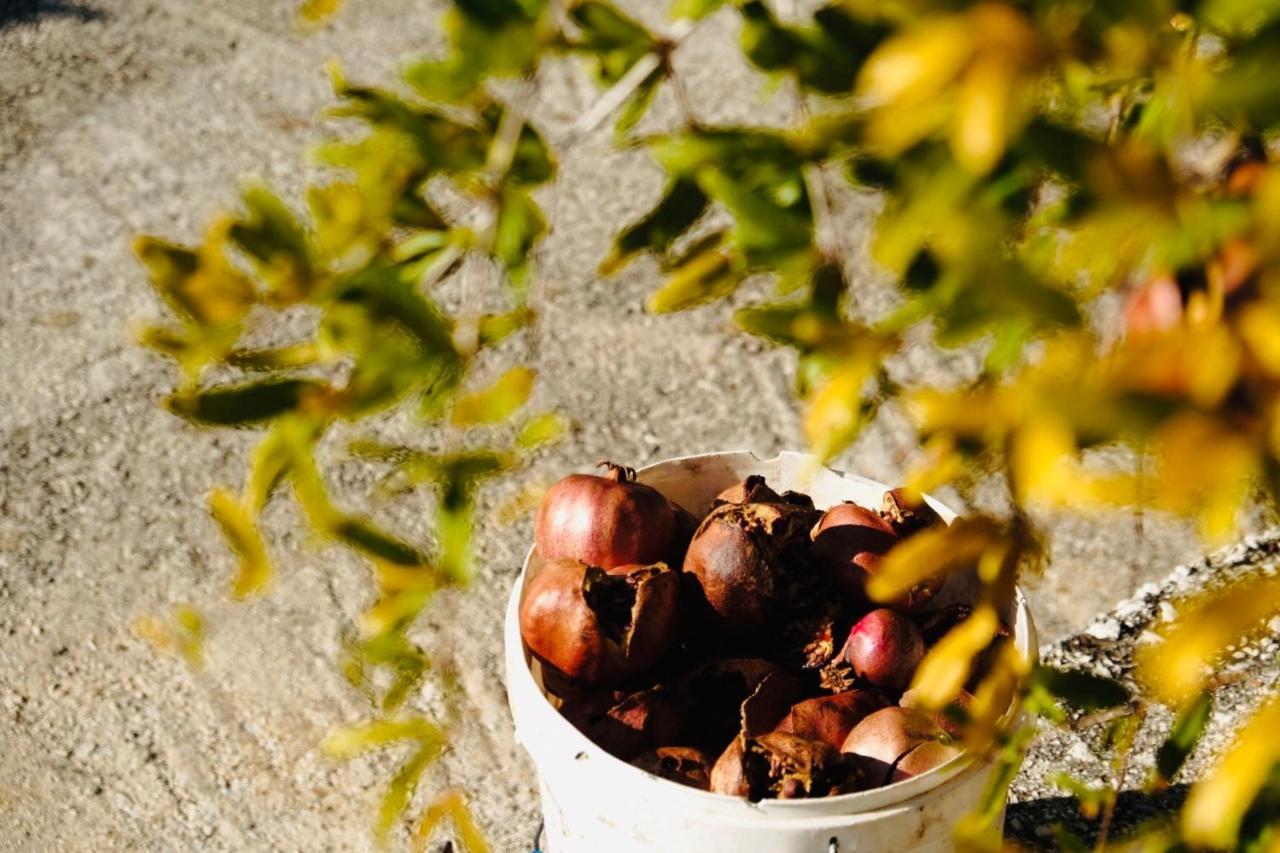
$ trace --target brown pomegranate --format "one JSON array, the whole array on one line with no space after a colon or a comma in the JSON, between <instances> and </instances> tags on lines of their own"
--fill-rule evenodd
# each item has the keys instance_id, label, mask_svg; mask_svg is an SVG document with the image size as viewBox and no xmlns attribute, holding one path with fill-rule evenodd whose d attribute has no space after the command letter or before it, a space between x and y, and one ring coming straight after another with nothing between
<instances>
[{"instance_id":1,"label":"brown pomegranate","mask_svg":"<svg viewBox=\"0 0 1280 853\"><path fill-rule=\"evenodd\" d=\"M853 503L844 503L827 510L811 533L813 541L812 552L814 561L851 603L862 604L869 602L865 590L866 580L878 570L884 555L898 540L891 521L871 510ZM926 579L892 602L892 606L905 610L915 610L924 608L941 586L943 578L939 576Z\"/></svg>"},{"instance_id":2,"label":"brown pomegranate","mask_svg":"<svg viewBox=\"0 0 1280 853\"><path fill-rule=\"evenodd\" d=\"M641 756L631 763L649 773L679 784L703 790L709 790L712 764L702 751L691 747L664 747Z\"/></svg>"},{"instance_id":3,"label":"brown pomegranate","mask_svg":"<svg viewBox=\"0 0 1280 853\"><path fill-rule=\"evenodd\" d=\"M679 692L668 687L658 686L627 695L596 717L579 727L591 740L611 754L624 760L630 760L645 752L675 743L684 725L685 703Z\"/></svg>"},{"instance_id":4,"label":"brown pomegranate","mask_svg":"<svg viewBox=\"0 0 1280 853\"><path fill-rule=\"evenodd\" d=\"M852 729L841 748L841 752L855 756L867 782L874 786L887 784L917 775L942 764L960 751L949 743L945 734L930 718L900 707L889 707L872 713ZM910 757L916 749L928 745L918 756Z\"/></svg>"},{"instance_id":5,"label":"brown pomegranate","mask_svg":"<svg viewBox=\"0 0 1280 853\"><path fill-rule=\"evenodd\" d=\"M768 486L764 477L759 475L751 475L744 480L727 487L714 498L711 506L716 507L723 504L740 504L762 502L770 503L782 501L781 496Z\"/></svg>"},{"instance_id":6,"label":"brown pomegranate","mask_svg":"<svg viewBox=\"0 0 1280 853\"><path fill-rule=\"evenodd\" d=\"M967 714L973 699L973 695L963 689L946 709L936 712L931 712L921 707L915 689L905 691L898 702L900 707L929 715L934 722L949 735L954 738L960 736L962 727L959 721Z\"/></svg>"},{"instance_id":7,"label":"brown pomegranate","mask_svg":"<svg viewBox=\"0 0 1280 853\"><path fill-rule=\"evenodd\" d=\"M776 727L792 706L803 697L803 686L799 679L768 661L749 659L732 659L712 663L698 669L685 678L681 687L687 699L686 727L681 741L705 748L717 754L735 737L744 732L749 736L766 733Z\"/></svg>"},{"instance_id":8,"label":"brown pomegranate","mask_svg":"<svg viewBox=\"0 0 1280 853\"><path fill-rule=\"evenodd\" d=\"M678 535L679 519L672 503L652 487L636 482L633 469L602 462L607 471L602 475L575 474L564 478L551 487L539 506L535 522L535 542L538 553L547 562L564 559L580 560L590 565L608 569L631 564L650 564L671 558Z\"/></svg>"},{"instance_id":9,"label":"brown pomegranate","mask_svg":"<svg viewBox=\"0 0 1280 853\"><path fill-rule=\"evenodd\" d=\"M611 572L573 560L558 560L546 563L528 583L520 609L521 634L531 653L569 679L592 685L618 684L652 667L673 642L677 631L679 582L677 574L664 563L620 567Z\"/></svg>"},{"instance_id":10,"label":"brown pomegranate","mask_svg":"<svg viewBox=\"0 0 1280 853\"><path fill-rule=\"evenodd\" d=\"M920 631L910 619L902 614L885 607L869 612L853 626L843 651L845 659L850 663L856 676L870 684L896 693L905 689L910 683L912 677L925 652L925 645Z\"/></svg>"},{"instance_id":11,"label":"brown pomegranate","mask_svg":"<svg viewBox=\"0 0 1280 853\"><path fill-rule=\"evenodd\" d=\"M888 491L883 495L880 516L887 521L898 536L904 537L931 526L942 524L942 519L934 509L924 502L918 493L901 487Z\"/></svg>"},{"instance_id":12,"label":"brown pomegranate","mask_svg":"<svg viewBox=\"0 0 1280 853\"><path fill-rule=\"evenodd\" d=\"M694 577L718 627L729 634L740 634L764 626L775 613L783 593L784 575L802 561L807 540L805 533L812 521L812 513L799 506L783 503L723 504L711 512L703 521L690 544L683 566L684 571Z\"/></svg>"},{"instance_id":13,"label":"brown pomegranate","mask_svg":"<svg viewBox=\"0 0 1280 853\"><path fill-rule=\"evenodd\" d=\"M744 737L735 739L715 763L710 776L711 790L719 793L746 798L754 802L764 798L793 799L824 796L856 790L859 782L852 762L828 744L780 732L773 732L756 738Z\"/></svg>"},{"instance_id":14,"label":"brown pomegranate","mask_svg":"<svg viewBox=\"0 0 1280 853\"><path fill-rule=\"evenodd\" d=\"M810 740L824 742L838 749L842 746L853 727L871 713L887 706L885 699L876 692L868 690L853 690L833 695L809 699L793 706L776 730Z\"/></svg>"}]
</instances>

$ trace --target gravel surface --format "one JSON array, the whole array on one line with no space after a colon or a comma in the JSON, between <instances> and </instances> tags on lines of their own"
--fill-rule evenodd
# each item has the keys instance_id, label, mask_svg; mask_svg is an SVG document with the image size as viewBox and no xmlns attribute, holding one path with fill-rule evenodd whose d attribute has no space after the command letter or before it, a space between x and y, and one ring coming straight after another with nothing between
<instances>
[{"instance_id":1,"label":"gravel surface","mask_svg":"<svg viewBox=\"0 0 1280 853\"><path fill-rule=\"evenodd\" d=\"M131 344L133 324L160 311L128 249L129 236L144 231L193 240L210 214L233 204L241 177L257 174L290 195L309 178L303 152L325 132L317 116L329 99L323 61L337 56L354 79L388 80L398 56L437 46L439 3L358 0L331 26L309 36L297 32L291 0L0 0L0 365L0 608L0 850L370 850L369 826L381 787L402 756L392 751L345 762L326 761L315 748L325 732L366 712L334 667L341 629L371 601L366 569L348 556L310 541L289 505L272 507L267 521L282 577L274 595L242 606L225 599L230 559L203 508L212 485L238 482L252 434L201 432L155 406L173 381L169 367ZM544 483L605 456L638 465L670 455L740 447L768 454L800 444L790 358L732 332L723 305L658 319L642 313L642 299L659 281L655 265L641 260L610 282L593 275L613 225L641 213L660 193L660 174L643 152L612 150L607 128L575 145L547 202L555 225L538 258L542 325L536 346L509 354L530 358L542 373L537 403L562 409L576 424L568 439L486 494L485 509L501 506L528 483ZM466 595L451 595L429 614L420 639L459 672L467 722L423 788L459 783L474 791L477 814L501 851L523 851L538 820L531 767L512 741L500 669L500 616L530 530L526 520L484 524L477 581ZM1139 533L1131 517L1050 518L1054 544L1049 568L1027 585L1044 640L1051 643L1089 626L1123 644L1129 619L1111 606L1204 550L1185 524L1150 514ZM677 56L699 115L720 122L777 121L794 103L786 87L766 91L736 56L731 16L719 16L693 36ZM205 666L199 673L137 638L133 622L194 601L210 624ZM888 411L837 466L885 480L897 479L913 448L900 418ZM865 259L865 235L878 201L864 195L841 200L840 217L863 310L884 305L885 280ZM551 69L535 103L534 118L556 140L596 94L582 75L568 66ZM975 366L971 354L906 353L895 370L932 381L950 382ZM335 473L335 489L354 502L368 492L374 472L344 464ZM412 528L422 505L413 499L376 508L380 518ZM429 685L410 701L416 710L440 711L441 697ZM662 96L651 122L669 121L674 106ZM1077 635L1052 654L1093 649ZM1056 796L1028 781L1019 788L1022 797ZM759 286L734 297L739 302L764 295Z\"/></svg>"}]
</instances>

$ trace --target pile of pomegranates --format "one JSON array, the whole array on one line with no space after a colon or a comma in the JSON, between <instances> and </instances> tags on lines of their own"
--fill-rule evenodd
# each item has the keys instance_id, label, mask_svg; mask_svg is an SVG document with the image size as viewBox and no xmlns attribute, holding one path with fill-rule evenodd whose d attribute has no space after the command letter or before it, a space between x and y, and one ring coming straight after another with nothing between
<instances>
[{"instance_id":1,"label":"pile of pomegranates","mask_svg":"<svg viewBox=\"0 0 1280 853\"><path fill-rule=\"evenodd\" d=\"M596 744L621 759L677 784L750 799L816 797L866 790L926 772L959 754L950 718L914 711L908 686L929 645L970 612L978 589L977 578L963 573L929 578L886 606L870 601L863 587L894 543L942 520L932 509L900 489L887 492L878 510L847 502L820 512L806 494L776 491L756 475L721 492L701 521L657 491L637 481L632 469L601 462L606 474L568 476L550 489L538 511L534 533L542 567L528 580L519 613L522 639L543 666L544 685L558 702L561 713Z\"/></svg>"}]
</instances>

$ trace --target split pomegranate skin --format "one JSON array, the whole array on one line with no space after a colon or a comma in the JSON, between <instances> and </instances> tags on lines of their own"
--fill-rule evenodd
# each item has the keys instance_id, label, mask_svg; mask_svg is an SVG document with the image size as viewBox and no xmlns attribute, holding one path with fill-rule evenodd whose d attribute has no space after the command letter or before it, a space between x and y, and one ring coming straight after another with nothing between
<instances>
[{"instance_id":1,"label":"split pomegranate skin","mask_svg":"<svg viewBox=\"0 0 1280 853\"><path fill-rule=\"evenodd\" d=\"M982 590L973 567L932 576L887 605L870 601L865 584L895 544L943 521L916 493L894 488L875 509L848 502L820 511L806 494L776 490L758 475L724 487L700 518L643 483L627 467L606 463L604 475L572 474L548 490L535 522L535 546L543 564L527 580L519 611L521 633L531 654L543 664L543 683L566 718L605 751L673 784L754 800L824 797L891 784L932 770L960 754L958 725L972 697L963 693L953 714L921 710L911 684L928 649L972 611Z\"/></svg>"}]
</instances>

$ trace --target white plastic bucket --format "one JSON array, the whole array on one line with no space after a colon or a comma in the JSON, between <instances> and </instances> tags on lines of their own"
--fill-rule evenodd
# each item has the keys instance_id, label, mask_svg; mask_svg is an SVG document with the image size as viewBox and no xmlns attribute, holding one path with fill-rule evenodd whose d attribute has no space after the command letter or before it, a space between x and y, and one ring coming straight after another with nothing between
<instances>
[{"instance_id":1,"label":"white plastic bucket","mask_svg":"<svg viewBox=\"0 0 1280 853\"><path fill-rule=\"evenodd\" d=\"M858 851L951 850L954 824L977 807L993 768L963 755L926 774L870 791L810 800L752 802L681 786L646 773L604 752L564 719L542 691L540 664L529 655L519 634L518 611L525 579L541 565L531 550L510 597L505 626L507 685L517 741L531 754L539 776L544 818L544 853L846 853ZM765 461L748 452L727 452L684 457L661 462L638 471L638 478L697 514L704 513L718 492L752 474L761 474L776 490L794 489L810 494L820 509L847 500L877 508L887 485L818 466L808 455L786 452ZM1030 660L1037 659L1036 633L1025 601L1019 591L1011 616L1015 644ZM956 514L931 498L927 500L949 523Z\"/></svg>"}]
</instances>

